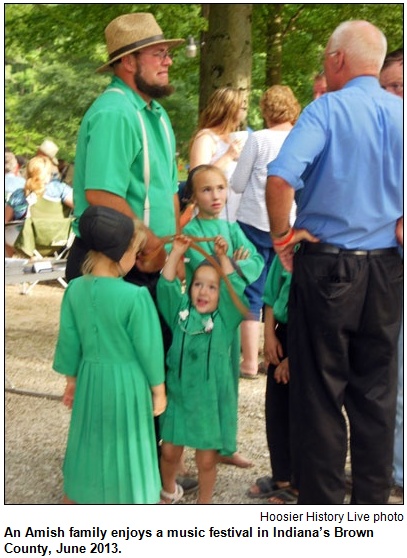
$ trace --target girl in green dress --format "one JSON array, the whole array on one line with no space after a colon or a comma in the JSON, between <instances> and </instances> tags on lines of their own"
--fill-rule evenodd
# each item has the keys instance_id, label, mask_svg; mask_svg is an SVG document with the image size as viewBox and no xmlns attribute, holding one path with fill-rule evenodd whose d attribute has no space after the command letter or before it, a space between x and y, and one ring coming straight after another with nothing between
<instances>
[{"instance_id":1,"label":"girl in green dress","mask_svg":"<svg viewBox=\"0 0 407 558\"><path fill-rule=\"evenodd\" d=\"M62 402L72 410L72 414L63 469L64 477L64 503L93 504L154 504L160 501L161 482L159 472L153 416L161 415L167 405L164 384L164 355L158 314L147 288L139 287L124 281L123 276L132 268L145 241L143 225L110 208L91 205L83 214L79 223L80 235L91 249L83 267L83 276L71 281L64 294L61 310L59 335L52 368L68 378Z\"/></svg>"},{"instance_id":2,"label":"girl in green dress","mask_svg":"<svg viewBox=\"0 0 407 558\"><path fill-rule=\"evenodd\" d=\"M184 234L200 237L212 238L221 235L228 243L228 256L233 259L235 267L247 286L257 280L264 268L264 261L254 245L243 232L238 223L225 221L220 215L226 203L228 192L227 180L222 170L213 165L199 165L190 172L186 187L186 194L194 204L196 215L183 229ZM237 390L240 373L240 328L237 328L231 351L232 355L232 363ZM205 257L195 250L189 249L186 254L185 270L187 285L194 271ZM220 462L233 465L240 467L249 467L253 465L251 461L236 451L233 455L220 455ZM214 251L214 245L212 240L198 242L202 248L211 255Z\"/></svg>"},{"instance_id":3,"label":"girl in green dress","mask_svg":"<svg viewBox=\"0 0 407 558\"><path fill-rule=\"evenodd\" d=\"M234 303L224 283L213 266L207 260L197 267L187 291L182 293L180 281L177 277L177 267L191 243L189 237L179 236L174 240L172 249L157 286L159 309L173 333L173 341L167 357L167 373L166 380L168 407L160 419L162 440L161 467L163 486L161 493L162 500L167 503L176 503L182 496L181 487L175 482L184 446L195 448L199 485L198 504L211 504L216 475L216 469L219 451L231 456L236 450L237 412L238 395L230 357L231 344L243 316ZM235 270L227 254L228 244L221 236L217 236L214 245L215 254L223 271L228 277L237 295L243 297L245 283Z\"/></svg>"}]
</instances>

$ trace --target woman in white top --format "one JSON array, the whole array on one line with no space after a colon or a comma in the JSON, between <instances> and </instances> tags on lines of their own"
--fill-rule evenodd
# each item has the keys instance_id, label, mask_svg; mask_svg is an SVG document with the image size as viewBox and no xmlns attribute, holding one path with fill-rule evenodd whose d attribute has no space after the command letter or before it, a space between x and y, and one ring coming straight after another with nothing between
<instances>
[{"instance_id":1,"label":"woman in white top","mask_svg":"<svg viewBox=\"0 0 407 558\"><path fill-rule=\"evenodd\" d=\"M258 362L259 326L263 304L262 299L266 277L274 255L270 233L270 229L265 199L265 190L267 178L267 164L276 158L283 143L299 116L301 108L291 89L287 86L275 85L268 89L263 95L260 101L260 106L267 128L250 134L241 154L234 173L231 178L230 183L233 190L242 196L237 213L237 220L246 236L255 246L264 259L265 265L263 272L257 281L248 286L245 292L249 300L252 318L241 323L241 344L243 359L241 363L241 376L245 378L257 378ZM295 217L295 205L292 212Z\"/></svg>"},{"instance_id":2,"label":"woman in white top","mask_svg":"<svg viewBox=\"0 0 407 558\"><path fill-rule=\"evenodd\" d=\"M230 87L224 87L214 91L210 98L206 107L202 112L199 119L198 128L191 141L190 152L190 170L201 164L212 164L223 170L228 182L235 169L242 147L242 140L234 139L232 133L236 131L245 117L246 106L243 91ZM236 213L241 196L229 188L227 204L220 217L231 222L236 221Z\"/></svg>"}]
</instances>

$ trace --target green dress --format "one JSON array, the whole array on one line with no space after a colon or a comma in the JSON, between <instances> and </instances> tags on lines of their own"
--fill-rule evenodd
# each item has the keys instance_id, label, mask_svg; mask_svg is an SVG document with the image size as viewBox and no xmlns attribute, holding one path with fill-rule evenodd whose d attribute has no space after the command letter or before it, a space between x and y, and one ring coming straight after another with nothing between
<instances>
[{"instance_id":1,"label":"green dress","mask_svg":"<svg viewBox=\"0 0 407 558\"><path fill-rule=\"evenodd\" d=\"M87 275L70 282L62 300L59 335L52 367L61 374L77 377L73 408L63 469L65 494L72 500L80 504L153 504L159 502L161 485L158 465L151 388L164 382L164 359L160 324L155 306L147 289L126 282L121 278L99 277Z\"/></svg>"},{"instance_id":2,"label":"green dress","mask_svg":"<svg viewBox=\"0 0 407 558\"><path fill-rule=\"evenodd\" d=\"M160 417L161 435L164 442L205 450L216 450L226 455L233 454L236 450L238 392L231 364L230 351L233 338L242 316L233 303L223 281L221 283L220 302L217 310L211 314L200 314L190 303L189 295L181 293L181 282L177 279L171 282L161 276L157 284L158 307L173 333L173 341L167 356L167 372L166 381L168 404L165 413ZM235 272L228 276L238 296L242 298L245 286L244 282Z\"/></svg>"},{"instance_id":3,"label":"green dress","mask_svg":"<svg viewBox=\"0 0 407 558\"><path fill-rule=\"evenodd\" d=\"M246 236L238 224L229 222L222 219L201 219L194 217L183 229L183 234L201 237L214 237L221 235L228 243L228 256L233 257L234 252L241 247L249 251L249 256L246 260L238 260L237 265L246 284L250 284L258 279L264 266L264 261L254 245ZM188 285L192 275L198 265L204 260L205 257L191 247L185 254L186 260L186 278ZM214 255L214 241L198 243L209 255Z\"/></svg>"},{"instance_id":4,"label":"green dress","mask_svg":"<svg viewBox=\"0 0 407 558\"><path fill-rule=\"evenodd\" d=\"M237 266L241 274L247 285L257 280L261 273L264 266L264 261L254 245L246 236L237 222L229 222L223 219L200 219L196 216L185 226L182 232L185 234L200 237L215 237L220 234L228 243L228 256L232 258L235 251L242 247L250 252L247 259L238 261ZM185 264L186 280L188 285L197 266L204 260L205 257L191 247L185 254L186 259ZM237 385L239 381L241 347L240 344L240 329L237 329L235 335L231 352L232 364L235 375L235 381ZM214 241L198 243L210 255L214 255Z\"/></svg>"}]
</instances>

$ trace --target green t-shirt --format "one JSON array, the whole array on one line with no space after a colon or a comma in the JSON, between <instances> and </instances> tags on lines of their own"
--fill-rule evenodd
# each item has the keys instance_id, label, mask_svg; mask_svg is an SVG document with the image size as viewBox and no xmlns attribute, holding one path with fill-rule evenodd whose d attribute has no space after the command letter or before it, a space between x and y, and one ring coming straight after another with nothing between
<instances>
[{"instance_id":1,"label":"green t-shirt","mask_svg":"<svg viewBox=\"0 0 407 558\"><path fill-rule=\"evenodd\" d=\"M263 297L263 302L268 306L272 307L275 320L281 323L286 324L288 320L288 303L292 274L284 269L278 256L275 256L270 267L267 277Z\"/></svg>"},{"instance_id":2,"label":"green t-shirt","mask_svg":"<svg viewBox=\"0 0 407 558\"><path fill-rule=\"evenodd\" d=\"M105 92L97 98L85 115L80 127L75 161L74 182L74 216L79 217L88 205L85 195L85 190L93 189L107 191L125 199L138 217L143 219L146 190L144 179L144 156L142 127L137 113L141 113L147 136L150 170L149 197L151 209L149 226L156 235L161 236L174 234L176 229L174 205L174 195L178 191L177 168L175 158L175 138L169 118L163 107L153 100L150 106L119 78L115 76ZM77 223L73 227L78 234Z\"/></svg>"}]
</instances>

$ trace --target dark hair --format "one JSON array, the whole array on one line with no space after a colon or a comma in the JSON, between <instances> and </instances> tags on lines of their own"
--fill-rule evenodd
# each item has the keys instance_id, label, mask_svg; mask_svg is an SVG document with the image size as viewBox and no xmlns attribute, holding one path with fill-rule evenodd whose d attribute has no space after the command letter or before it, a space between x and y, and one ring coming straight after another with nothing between
<instances>
[{"instance_id":1,"label":"dark hair","mask_svg":"<svg viewBox=\"0 0 407 558\"><path fill-rule=\"evenodd\" d=\"M383 64L382 70L388 67L394 63L399 62L403 63L404 57L404 51L403 47L400 48L395 50L387 54Z\"/></svg>"}]
</instances>

